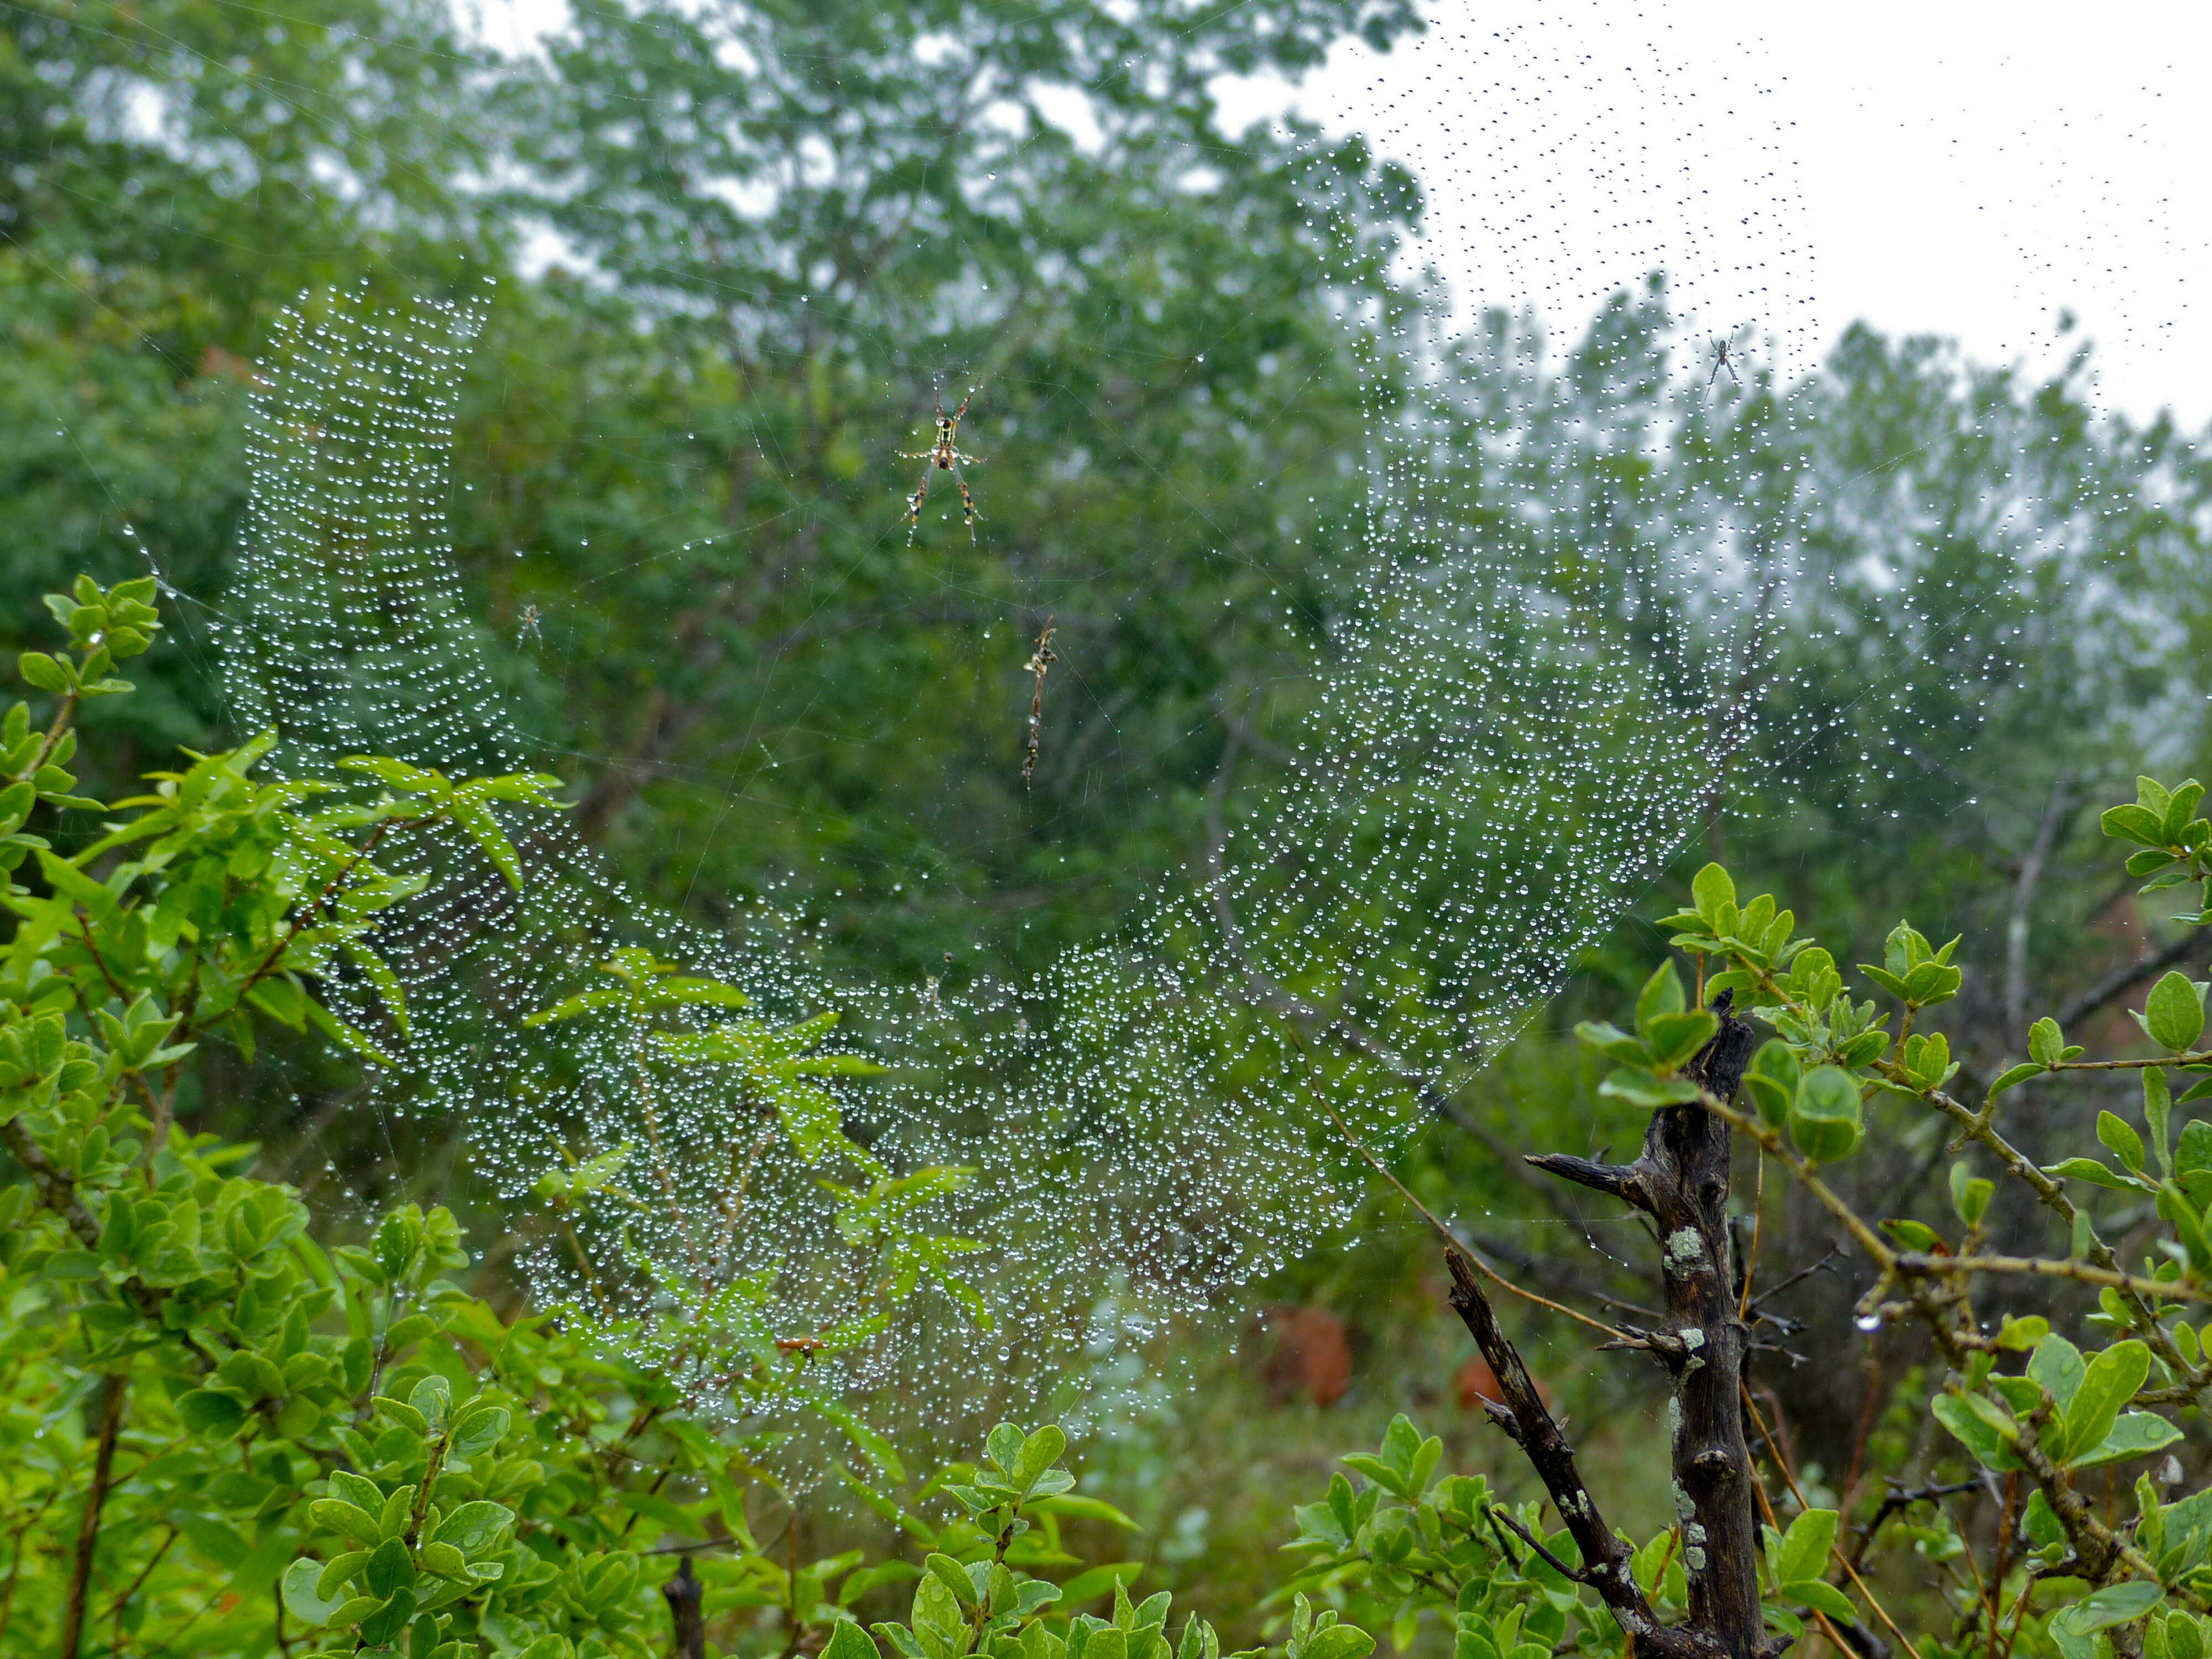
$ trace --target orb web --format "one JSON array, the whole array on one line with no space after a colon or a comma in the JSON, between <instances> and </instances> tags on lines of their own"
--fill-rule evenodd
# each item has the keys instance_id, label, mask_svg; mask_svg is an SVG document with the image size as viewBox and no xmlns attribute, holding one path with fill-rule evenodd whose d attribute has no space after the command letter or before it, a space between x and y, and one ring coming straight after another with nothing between
<instances>
[{"instance_id":1,"label":"orb web","mask_svg":"<svg viewBox=\"0 0 2212 1659\"><path fill-rule=\"evenodd\" d=\"M1403 314L1352 315L1370 374L1364 518L1340 529L1348 605L1297 684L1244 718L1231 748L1276 756L1273 781L1243 789L1225 763L1201 862L1158 872L1150 899L1110 940L1074 945L1035 980L941 988L830 981L813 963L804 903L752 902L743 926L711 932L626 893L564 819L509 821L528 878L517 894L467 856L414 853L428 886L380 943L409 993L412 1033L403 1041L365 987L331 988L392 1055L368 1080L379 1109L443 1117L514 1206L520 1266L538 1299L711 1386L720 1363L666 1288L691 1215L727 1217L718 1271L767 1286L762 1305L720 1335L730 1345L824 1328L852 1297L821 1172L793 1158L750 1163L733 1200L741 1113L712 1072L641 1068L631 1037L611 1021L526 1024L628 947L740 986L767 1017L797 1021L832 1009L888 1073L844 1091L850 1130L894 1170L954 1164L975 1176L931 1203L928 1223L981 1246L960 1267L985 1303L981 1316L927 1282L871 1342L822 1360L817 1386L908 1439L958 1436L981 1413L1047 1410L1077 1428L1153 1391L1146 1346L1166 1322L1206 1314L1345 1223L1359 1188L1346 1134L1389 1157L1429 1120L1434 1102L1483 1066L1747 772L1823 731L1790 696L1783 637L1814 623L1833 584L1809 575L1819 507L1790 483L1823 459L1815 407L1793 387L1796 310L1810 285L1771 121L1735 144L1713 114L1736 90L1634 42L1626 60L1538 30L1492 43L1482 94L1431 122L1432 214ZM383 314L356 295L304 304L281 328L252 411L254 493L225 674L240 709L283 731L283 765L321 778L363 750L458 773L526 769L532 750L501 706L444 521L458 374L489 296ZM543 1182L597 1163L641 1189L648 1145L670 1187L665 1206L580 1194L572 1222L544 1225ZM1559 79L1638 109L1612 126L1563 112ZM1593 238L1584 197L1542 182L1565 167L1583 167L1613 207ZM1760 200L1751 217L1683 185L1683 171Z\"/></svg>"}]
</instances>

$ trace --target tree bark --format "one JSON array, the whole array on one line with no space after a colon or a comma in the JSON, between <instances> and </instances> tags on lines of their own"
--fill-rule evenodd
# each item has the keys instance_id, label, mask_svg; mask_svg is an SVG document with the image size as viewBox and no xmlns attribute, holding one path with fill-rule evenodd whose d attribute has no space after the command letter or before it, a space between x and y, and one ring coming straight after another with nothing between
<instances>
[{"instance_id":1,"label":"tree bark","mask_svg":"<svg viewBox=\"0 0 2212 1659\"><path fill-rule=\"evenodd\" d=\"M705 1626L703 1615L703 1589L696 1575L690 1553L682 1558L678 1571L661 1589L672 1613L673 1632L670 1650L671 1659L705 1659Z\"/></svg>"},{"instance_id":2,"label":"tree bark","mask_svg":"<svg viewBox=\"0 0 2212 1659\"><path fill-rule=\"evenodd\" d=\"M1732 1659L1758 1659L1774 1651L1764 1632L1758 1583L1759 1542L1754 1508L1754 1473L1738 1401L1749 1330L1738 1316L1728 1224L1732 1130L1699 1105L1691 1104L1657 1110L1650 1121L1642 1156L1632 1164L1617 1167L1558 1154L1530 1158L1535 1167L1628 1202L1654 1218L1662 1237L1667 1330L1637 1334L1669 1372L1674 1500L1682 1525L1682 1555L1689 1590L1689 1629L1708 1636ZM1714 1003L1721 1030L1685 1071L1717 1098L1732 1099L1750 1056L1755 1034L1723 995Z\"/></svg>"},{"instance_id":3,"label":"tree bark","mask_svg":"<svg viewBox=\"0 0 2212 1659\"><path fill-rule=\"evenodd\" d=\"M1662 1626L1632 1571L1632 1549L1607 1526L1576 1467L1573 1449L1546 1407L1519 1355L1496 1322L1494 1312L1465 1257L1451 1249L1445 1259L1455 1282L1449 1297L1480 1346L1508 1403L1503 1407L1482 1401L1495 1422L1521 1447L1541 1479L1583 1558L1580 1569L1565 1569L1570 1577L1597 1591L1643 1659L1720 1659L1729 1651L1695 1626Z\"/></svg>"}]
</instances>

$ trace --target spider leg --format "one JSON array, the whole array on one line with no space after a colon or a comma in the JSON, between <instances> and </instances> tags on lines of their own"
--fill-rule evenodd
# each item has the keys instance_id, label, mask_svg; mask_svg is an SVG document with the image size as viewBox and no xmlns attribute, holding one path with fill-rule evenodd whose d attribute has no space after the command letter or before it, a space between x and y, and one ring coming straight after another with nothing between
<instances>
[{"instance_id":1,"label":"spider leg","mask_svg":"<svg viewBox=\"0 0 2212 1659\"><path fill-rule=\"evenodd\" d=\"M909 547L913 544L918 524L919 510L926 496L931 468L926 467L916 489L907 498L909 522Z\"/></svg>"},{"instance_id":2,"label":"spider leg","mask_svg":"<svg viewBox=\"0 0 2212 1659\"><path fill-rule=\"evenodd\" d=\"M951 469L963 501L964 520L970 532L971 543L975 540L975 526L977 517L971 494L956 459Z\"/></svg>"}]
</instances>

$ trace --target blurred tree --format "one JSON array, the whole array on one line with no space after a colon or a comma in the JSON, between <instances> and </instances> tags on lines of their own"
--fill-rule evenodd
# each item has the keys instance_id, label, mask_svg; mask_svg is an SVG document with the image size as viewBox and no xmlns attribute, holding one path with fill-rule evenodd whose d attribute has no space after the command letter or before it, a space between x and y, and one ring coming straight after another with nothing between
<instances>
[{"instance_id":1,"label":"blurred tree","mask_svg":"<svg viewBox=\"0 0 2212 1659\"><path fill-rule=\"evenodd\" d=\"M149 553L168 582L198 599L174 623L187 648L155 666L155 694L110 714L133 739L110 756L163 755L179 740L210 747L222 731L208 629L223 581L246 486L238 410L268 318L309 284L365 283L435 292L482 268L501 246L501 224L475 182L502 146L484 91L496 64L463 40L441 0L308 0L278 11L194 0L127 5L35 0L0 11L0 330L11 351L0 383L0 632L9 648L29 643L40 623L36 595L83 568L110 580L147 574Z\"/></svg>"},{"instance_id":2,"label":"blurred tree","mask_svg":"<svg viewBox=\"0 0 2212 1659\"><path fill-rule=\"evenodd\" d=\"M523 650L550 744L580 751L581 823L652 890L705 914L791 870L828 905L836 945L919 977L982 936L1030 961L1125 915L1146 877L1192 852L1192 806L1223 741L1214 704L1278 668L1328 578L1326 527L1350 521L1361 493L1362 371L1338 317L1346 304L1402 306L1386 271L1418 197L1404 173L1305 130L1224 135L1206 86L1219 73L1302 70L1348 31L1382 46L1413 22L1400 0L1188 9L1151 1L1133 7L629 6L580 8L524 129L537 186L526 197L592 279L561 278L501 313L479 367L484 442L464 551L491 574L508 628L534 605L544 644ZM981 519L971 538L946 475L908 523L929 418L975 392L961 434ZM1049 617L1060 630L1036 776L1022 778L1031 642Z\"/></svg>"}]
</instances>

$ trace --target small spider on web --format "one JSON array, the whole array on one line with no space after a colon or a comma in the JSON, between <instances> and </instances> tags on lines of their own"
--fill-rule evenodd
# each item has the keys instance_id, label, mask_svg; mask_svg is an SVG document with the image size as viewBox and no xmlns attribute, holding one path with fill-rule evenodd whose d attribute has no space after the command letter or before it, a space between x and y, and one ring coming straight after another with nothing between
<instances>
[{"instance_id":1,"label":"small spider on web","mask_svg":"<svg viewBox=\"0 0 2212 1659\"><path fill-rule=\"evenodd\" d=\"M1025 786L1030 783L1036 763L1040 740L1042 695L1048 669L1058 659L1050 646L1056 618L1048 616L1024 669L1034 675L1032 708L1029 722L1027 748L1022 775Z\"/></svg>"},{"instance_id":2,"label":"small spider on web","mask_svg":"<svg viewBox=\"0 0 2212 1659\"><path fill-rule=\"evenodd\" d=\"M1707 383L1709 389L1717 377L1718 374L1724 370L1729 374L1731 381L1738 385L1741 384L1731 356L1729 342L1725 338L1714 341L1715 359Z\"/></svg>"},{"instance_id":3,"label":"small spider on web","mask_svg":"<svg viewBox=\"0 0 2212 1659\"><path fill-rule=\"evenodd\" d=\"M957 428L972 399L973 389L949 416L943 409L941 387L938 395L932 447L925 452L896 452L903 459L921 459L928 463L916 489L907 499L909 520L909 545L913 545L921 508L933 471L951 471L963 502L963 516L973 542L976 513L961 465L981 464L981 459L959 452L956 445Z\"/></svg>"},{"instance_id":4,"label":"small spider on web","mask_svg":"<svg viewBox=\"0 0 2212 1659\"><path fill-rule=\"evenodd\" d=\"M525 639L533 640L542 643L541 618L538 607L533 603L527 603L524 607L520 618L518 635L518 645Z\"/></svg>"}]
</instances>

